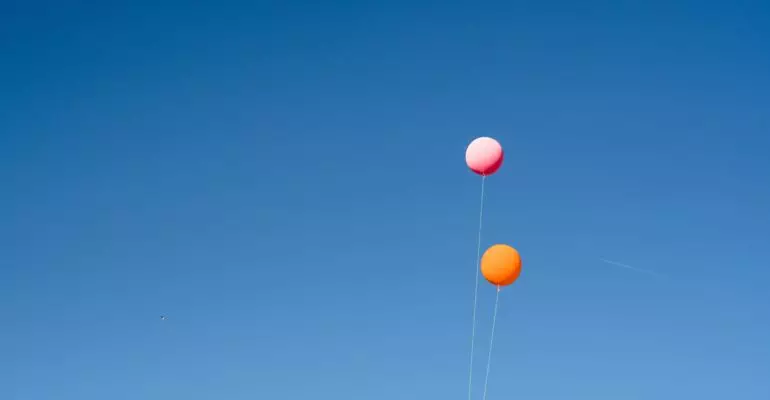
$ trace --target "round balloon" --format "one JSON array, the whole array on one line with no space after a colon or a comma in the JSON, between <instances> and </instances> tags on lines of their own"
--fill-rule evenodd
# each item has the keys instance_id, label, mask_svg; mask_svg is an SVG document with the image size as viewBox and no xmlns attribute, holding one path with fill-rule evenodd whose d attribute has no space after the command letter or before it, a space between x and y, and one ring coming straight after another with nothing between
<instances>
[{"instance_id":1,"label":"round balloon","mask_svg":"<svg viewBox=\"0 0 770 400\"><path fill-rule=\"evenodd\" d=\"M504 154L502 147L498 141L489 137L479 137L471 142L467 148L465 156L468 167L474 172L483 176L488 176L493 174L499 169L503 162Z\"/></svg>"},{"instance_id":2,"label":"round balloon","mask_svg":"<svg viewBox=\"0 0 770 400\"><path fill-rule=\"evenodd\" d=\"M486 250L481 259L481 274L491 283L498 286L506 286L512 284L520 276L522 262L518 251L512 247L504 244L495 244Z\"/></svg>"}]
</instances>

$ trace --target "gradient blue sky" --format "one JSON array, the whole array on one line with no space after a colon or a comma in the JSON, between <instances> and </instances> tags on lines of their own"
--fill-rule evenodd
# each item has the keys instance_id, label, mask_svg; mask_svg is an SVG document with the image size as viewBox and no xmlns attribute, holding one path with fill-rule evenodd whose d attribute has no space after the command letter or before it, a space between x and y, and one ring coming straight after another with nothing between
<instances>
[{"instance_id":1,"label":"gradient blue sky","mask_svg":"<svg viewBox=\"0 0 770 400\"><path fill-rule=\"evenodd\" d=\"M743 1L313 2L135 2L123 8L90 2L0 2L0 398L16 400L306 399L337 400L465 399L473 286L479 180L463 164L464 147L476 136L492 135L506 147L508 159L489 183L483 244L506 242L520 249L525 264L520 281L502 294L488 399L759 400L770 399L770 271L770 7ZM485 284L481 290L476 383L482 381L495 290ZM667 278L656 278L600 262L601 258L661 272Z\"/></svg>"}]
</instances>

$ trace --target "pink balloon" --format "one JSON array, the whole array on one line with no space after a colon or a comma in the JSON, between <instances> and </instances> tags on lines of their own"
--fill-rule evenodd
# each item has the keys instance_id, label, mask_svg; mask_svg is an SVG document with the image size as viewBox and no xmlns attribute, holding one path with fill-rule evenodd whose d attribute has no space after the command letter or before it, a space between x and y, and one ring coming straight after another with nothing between
<instances>
[{"instance_id":1,"label":"pink balloon","mask_svg":"<svg viewBox=\"0 0 770 400\"><path fill-rule=\"evenodd\" d=\"M486 137L479 137L470 143L466 150L466 163L471 170L476 173L483 176L488 176L494 174L499 169L503 162L504 156L503 150L499 142L492 138Z\"/></svg>"}]
</instances>

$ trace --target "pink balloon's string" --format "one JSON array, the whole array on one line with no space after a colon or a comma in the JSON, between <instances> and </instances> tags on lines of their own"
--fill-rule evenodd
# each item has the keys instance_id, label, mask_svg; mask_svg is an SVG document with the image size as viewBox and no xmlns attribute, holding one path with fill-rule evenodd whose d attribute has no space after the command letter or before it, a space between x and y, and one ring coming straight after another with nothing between
<instances>
[{"instance_id":1,"label":"pink balloon's string","mask_svg":"<svg viewBox=\"0 0 770 400\"><path fill-rule=\"evenodd\" d=\"M472 400L472 387L473 367L475 343L476 325L476 318L478 299L478 290L479 284L481 248L482 228L484 203L486 175L482 175L479 216L477 242L477 255L475 267L475 280L474 297L472 317L472 331L470 357L469 367L468 390L468 400Z\"/></svg>"}]
</instances>

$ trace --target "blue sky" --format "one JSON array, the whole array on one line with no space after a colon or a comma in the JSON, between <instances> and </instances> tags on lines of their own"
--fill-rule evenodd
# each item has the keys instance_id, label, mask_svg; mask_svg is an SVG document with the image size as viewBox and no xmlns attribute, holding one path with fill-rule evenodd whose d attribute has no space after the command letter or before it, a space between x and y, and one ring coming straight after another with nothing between
<instances>
[{"instance_id":1,"label":"blue sky","mask_svg":"<svg viewBox=\"0 0 770 400\"><path fill-rule=\"evenodd\" d=\"M766 286L770 253L770 26L765 22L770 9L759 2L419 2L198 2L137 2L122 7L71 2L0 2L0 397L16 400L227 399L466 399L479 181L464 165L464 148L476 135L496 136L506 149L506 164L487 184L483 245L505 242L520 250L524 263L521 279L502 293L488 399L769 399L770 307ZM484 284L480 293L476 383L482 381L495 290ZM666 275L661 279L600 262L601 257Z\"/></svg>"}]
</instances>

